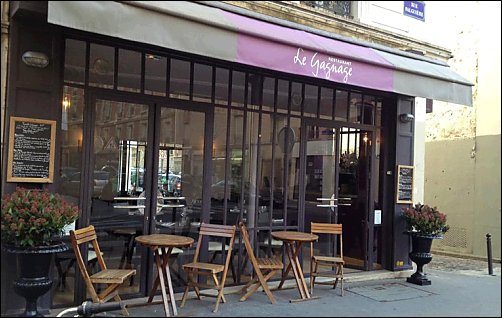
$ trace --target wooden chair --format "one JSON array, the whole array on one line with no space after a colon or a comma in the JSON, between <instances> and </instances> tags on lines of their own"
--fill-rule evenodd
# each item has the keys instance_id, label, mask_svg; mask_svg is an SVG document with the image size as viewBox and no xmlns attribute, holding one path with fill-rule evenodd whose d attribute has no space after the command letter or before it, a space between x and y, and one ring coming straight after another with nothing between
<instances>
[{"instance_id":1,"label":"wooden chair","mask_svg":"<svg viewBox=\"0 0 502 318\"><path fill-rule=\"evenodd\" d=\"M124 282L128 278L136 274L136 269L107 269L100 249L97 240L96 232L93 225L77 230L70 231L70 235L72 244L80 270L84 278L88 290L94 303L103 303L113 298L116 302L121 300L118 294L118 289ZM100 270L90 276L85 265L79 246L82 244L86 244L90 242L91 243L96 254ZM103 291L98 294L94 288L94 284L100 284L100 283L109 285ZM123 315L129 315L129 314L125 307L122 311Z\"/></svg>"},{"instance_id":2,"label":"wooden chair","mask_svg":"<svg viewBox=\"0 0 502 318\"><path fill-rule=\"evenodd\" d=\"M245 301L261 286L273 305L276 301L269 288L267 282L276 272L283 269L283 264L278 258L256 258L250 242L248 231L244 223L240 222L239 224L247 253L256 274L254 278L247 283L239 292L248 292L240 298L240 301ZM246 290L250 287L252 288L248 291ZM266 276L261 270L265 271ZM250 286L254 284L254 286Z\"/></svg>"},{"instance_id":3,"label":"wooden chair","mask_svg":"<svg viewBox=\"0 0 502 318\"><path fill-rule=\"evenodd\" d=\"M333 289L335 289L339 279L341 283L341 294L343 297L343 268L344 264L343 255L343 247L342 224L318 223L311 222L311 234L328 234L334 239L337 255L317 255L314 252L314 242L311 242L310 253L311 253L310 276L310 284L311 292L312 294L315 283L315 279L320 276L334 278L334 280L325 282L316 282L319 284L329 285L333 284ZM319 271L319 267L331 267L331 271ZM336 244L338 240L339 244Z\"/></svg>"},{"instance_id":4,"label":"wooden chair","mask_svg":"<svg viewBox=\"0 0 502 318\"><path fill-rule=\"evenodd\" d=\"M201 295L217 298L215 307L213 312L217 312L220 301L226 302L224 295L224 287L231 256L232 258L232 248L234 244L236 225L218 225L202 223L200 227L199 236L193 260L193 262L183 265L183 269L186 271L187 277L187 283L180 307L184 306L188 293L190 287L193 287L198 298L200 301ZM202 242L204 237L219 237L225 239L230 239L228 250L226 252L226 259L224 265L211 263L199 262L199 255ZM198 282L198 275L210 276L214 280L215 286L201 283ZM217 296L209 294L204 294L200 292L200 287L216 289L218 290ZM219 282L216 274L223 272Z\"/></svg>"}]
</instances>

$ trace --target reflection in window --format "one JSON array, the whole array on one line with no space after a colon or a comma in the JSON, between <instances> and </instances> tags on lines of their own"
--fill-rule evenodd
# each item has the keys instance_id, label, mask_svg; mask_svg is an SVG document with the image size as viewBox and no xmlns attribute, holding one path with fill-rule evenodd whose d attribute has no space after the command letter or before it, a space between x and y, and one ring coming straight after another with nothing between
<instances>
[{"instance_id":1,"label":"reflection in window","mask_svg":"<svg viewBox=\"0 0 502 318\"><path fill-rule=\"evenodd\" d=\"M215 91L215 103L218 104L223 105L227 105L228 103L229 74L229 70L224 69L220 68L216 68Z\"/></svg>"},{"instance_id":2,"label":"reflection in window","mask_svg":"<svg viewBox=\"0 0 502 318\"><path fill-rule=\"evenodd\" d=\"M131 51L129 50L119 49L118 68L117 89L132 92L140 92L141 88L141 76L142 72L141 65L141 59L142 57L140 52Z\"/></svg>"},{"instance_id":3,"label":"reflection in window","mask_svg":"<svg viewBox=\"0 0 502 318\"><path fill-rule=\"evenodd\" d=\"M86 42L71 39L67 39L65 46L65 54L64 75L64 79L65 83L72 84L78 84L83 85L85 80L86 49Z\"/></svg>"},{"instance_id":4,"label":"reflection in window","mask_svg":"<svg viewBox=\"0 0 502 318\"><path fill-rule=\"evenodd\" d=\"M265 77L263 83L263 93L262 108L264 111L268 111L273 112L274 110L275 87L275 78Z\"/></svg>"},{"instance_id":5,"label":"reflection in window","mask_svg":"<svg viewBox=\"0 0 502 318\"><path fill-rule=\"evenodd\" d=\"M59 174L60 178L58 183L56 192L60 194L68 201L78 205L80 202L80 190L81 186L83 127L84 101L84 89L65 86L63 88L63 94L67 102L62 109L61 135L60 152L60 169ZM72 290L73 291L75 287L75 275L66 275L65 280L58 276L60 285L54 289L53 304L58 305L73 303L74 299ZM69 251L66 253L59 253L55 260L56 264L61 266L65 271L62 272L63 275L76 272L76 267L74 263L71 267L69 262L72 257L73 251ZM69 230L75 226L74 224L67 228L67 235L69 235Z\"/></svg>"},{"instance_id":6,"label":"reflection in window","mask_svg":"<svg viewBox=\"0 0 502 318\"><path fill-rule=\"evenodd\" d=\"M333 109L333 89L329 88L322 87L321 89L320 110L320 118L327 119L332 119Z\"/></svg>"},{"instance_id":7,"label":"reflection in window","mask_svg":"<svg viewBox=\"0 0 502 318\"><path fill-rule=\"evenodd\" d=\"M212 75L213 69L211 66L197 63L194 63L194 73L193 96L193 100L203 102L211 102L212 96L212 87L213 77Z\"/></svg>"},{"instance_id":8,"label":"reflection in window","mask_svg":"<svg viewBox=\"0 0 502 318\"><path fill-rule=\"evenodd\" d=\"M350 94L349 115L349 122L356 123L361 123L362 98L362 94L358 93L355 93L351 92Z\"/></svg>"},{"instance_id":9,"label":"reflection in window","mask_svg":"<svg viewBox=\"0 0 502 318\"><path fill-rule=\"evenodd\" d=\"M231 105L234 106L238 106L243 107L244 105L245 89L245 73L236 71L232 71L232 100Z\"/></svg>"},{"instance_id":10,"label":"reflection in window","mask_svg":"<svg viewBox=\"0 0 502 318\"><path fill-rule=\"evenodd\" d=\"M165 57L152 54L145 54L145 94L148 94L158 96L166 96L166 82L167 62L167 58Z\"/></svg>"},{"instance_id":11,"label":"reflection in window","mask_svg":"<svg viewBox=\"0 0 502 318\"><path fill-rule=\"evenodd\" d=\"M348 107L348 92L346 91L336 90L335 103L335 120L342 121L347 121Z\"/></svg>"},{"instance_id":12,"label":"reflection in window","mask_svg":"<svg viewBox=\"0 0 502 318\"><path fill-rule=\"evenodd\" d=\"M114 88L114 77L115 55L115 48L107 46L91 43L90 48L89 82L89 85L98 87L107 88Z\"/></svg>"},{"instance_id":13,"label":"reflection in window","mask_svg":"<svg viewBox=\"0 0 502 318\"><path fill-rule=\"evenodd\" d=\"M277 94L277 112L287 114L288 112L289 90L289 82L284 80L279 79L278 81Z\"/></svg>"},{"instance_id":14,"label":"reflection in window","mask_svg":"<svg viewBox=\"0 0 502 318\"><path fill-rule=\"evenodd\" d=\"M318 88L317 86L309 85L305 85L304 111L304 116L309 117L317 117L317 112L318 92Z\"/></svg>"},{"instance_id":15,"label":"reflection in window","mask_svg":"<svg viewBox=\"0 0 502 318\"><path fill-rule=\"evenodd\" d=\"M190 62L176 59L171 59L170 72L170 81L169 90L170 88L169 96L172 98L185 99L189 100L190 90Z\"/></svg>"}]
</instances>

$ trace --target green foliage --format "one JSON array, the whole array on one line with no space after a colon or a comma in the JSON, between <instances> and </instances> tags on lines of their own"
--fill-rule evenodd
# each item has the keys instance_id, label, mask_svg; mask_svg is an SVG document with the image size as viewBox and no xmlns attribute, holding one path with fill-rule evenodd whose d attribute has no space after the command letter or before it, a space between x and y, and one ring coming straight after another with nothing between
<instances>
[{"instance_id":1,"label":"green foliage","mask_svg":"<svg viewBox=\"0 0 502 318\"><path fill-rule=\"evenodd\" d=\"M446 223L446 215L440 212L436 207L432 207L418 203L413 207L405 208L403 214L407 224L407 230L411 231L415 231L424 234L437 235L441 235L445 233L449 230L449 226Z\"/></svg>"},{"instance_id":2,"label":"green foliage","mask_svg":"<svg viewBox=\"0 0 502 318\"><path fill-rule=\"evenodd\" d=\"M2 244L10 244L23 247L32 247L37 246L50 245L54 236L61 233L63 228L77 219L79 215L79 207L66 202L59 194L54 194L47 191L27 189L18 187L15 192L3 196L1 202L1 232Z\"/></svg>"}]
</instances>

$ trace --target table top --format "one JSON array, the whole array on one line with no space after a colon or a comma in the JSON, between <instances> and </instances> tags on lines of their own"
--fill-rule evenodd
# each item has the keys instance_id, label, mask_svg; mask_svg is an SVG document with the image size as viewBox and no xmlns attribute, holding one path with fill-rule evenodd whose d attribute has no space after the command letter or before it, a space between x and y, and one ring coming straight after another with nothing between
<instances>
[{"instance_id":1,"label":"table top","mask_svg":"<svg viewBox=\"0 0 502 318\"><path fill-rule=\"evenodd\" d=\"M152 234L150 235L142 235L135 238L137 242L143 245L153 247L179 247L190 246L194 241L194 239L189 237L177 235L163 234Z\"/></svg>"},{"instance_id":2,"label":"table top","mask_svg":"<svg viewBox=\"0 0 502 318\"><path fill-rule=\"evenodd\" d=\"M279 240L286 241L294 241L309 242L314 241L318 239L318 236L314 234L302 232L294 231L277 231L271 233L272 237L273 237Z\"/></svg>"}]
</instances>

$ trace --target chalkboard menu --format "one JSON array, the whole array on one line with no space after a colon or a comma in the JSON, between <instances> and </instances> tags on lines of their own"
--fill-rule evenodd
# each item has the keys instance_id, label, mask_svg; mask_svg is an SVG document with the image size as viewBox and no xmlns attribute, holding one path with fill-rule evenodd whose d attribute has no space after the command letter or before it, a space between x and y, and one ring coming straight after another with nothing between
<instances>
[{"instance_id":1,"label":"chalkboard menu","mask_svg":"<svg viewBox=\"0 0 502 318\"><path fill-rule=\"evenodd\" d=\"M8 182L28 182L53 183L54 165L55 137L56 121L30 118L16 117L11 117L10 122L10 128L8 160L7 179Z\"/></svg>"},{"instance_id":2,"label":"chalkboard menu","mask_svg":"<svg viewBox=\"0 0 502 318\"><path fill-rule=\"evenodd\" d=\"M413 203L413 172L414 166L398 165L397 182L397 198L396 203Z\"/></svg>"}]
</instances>

